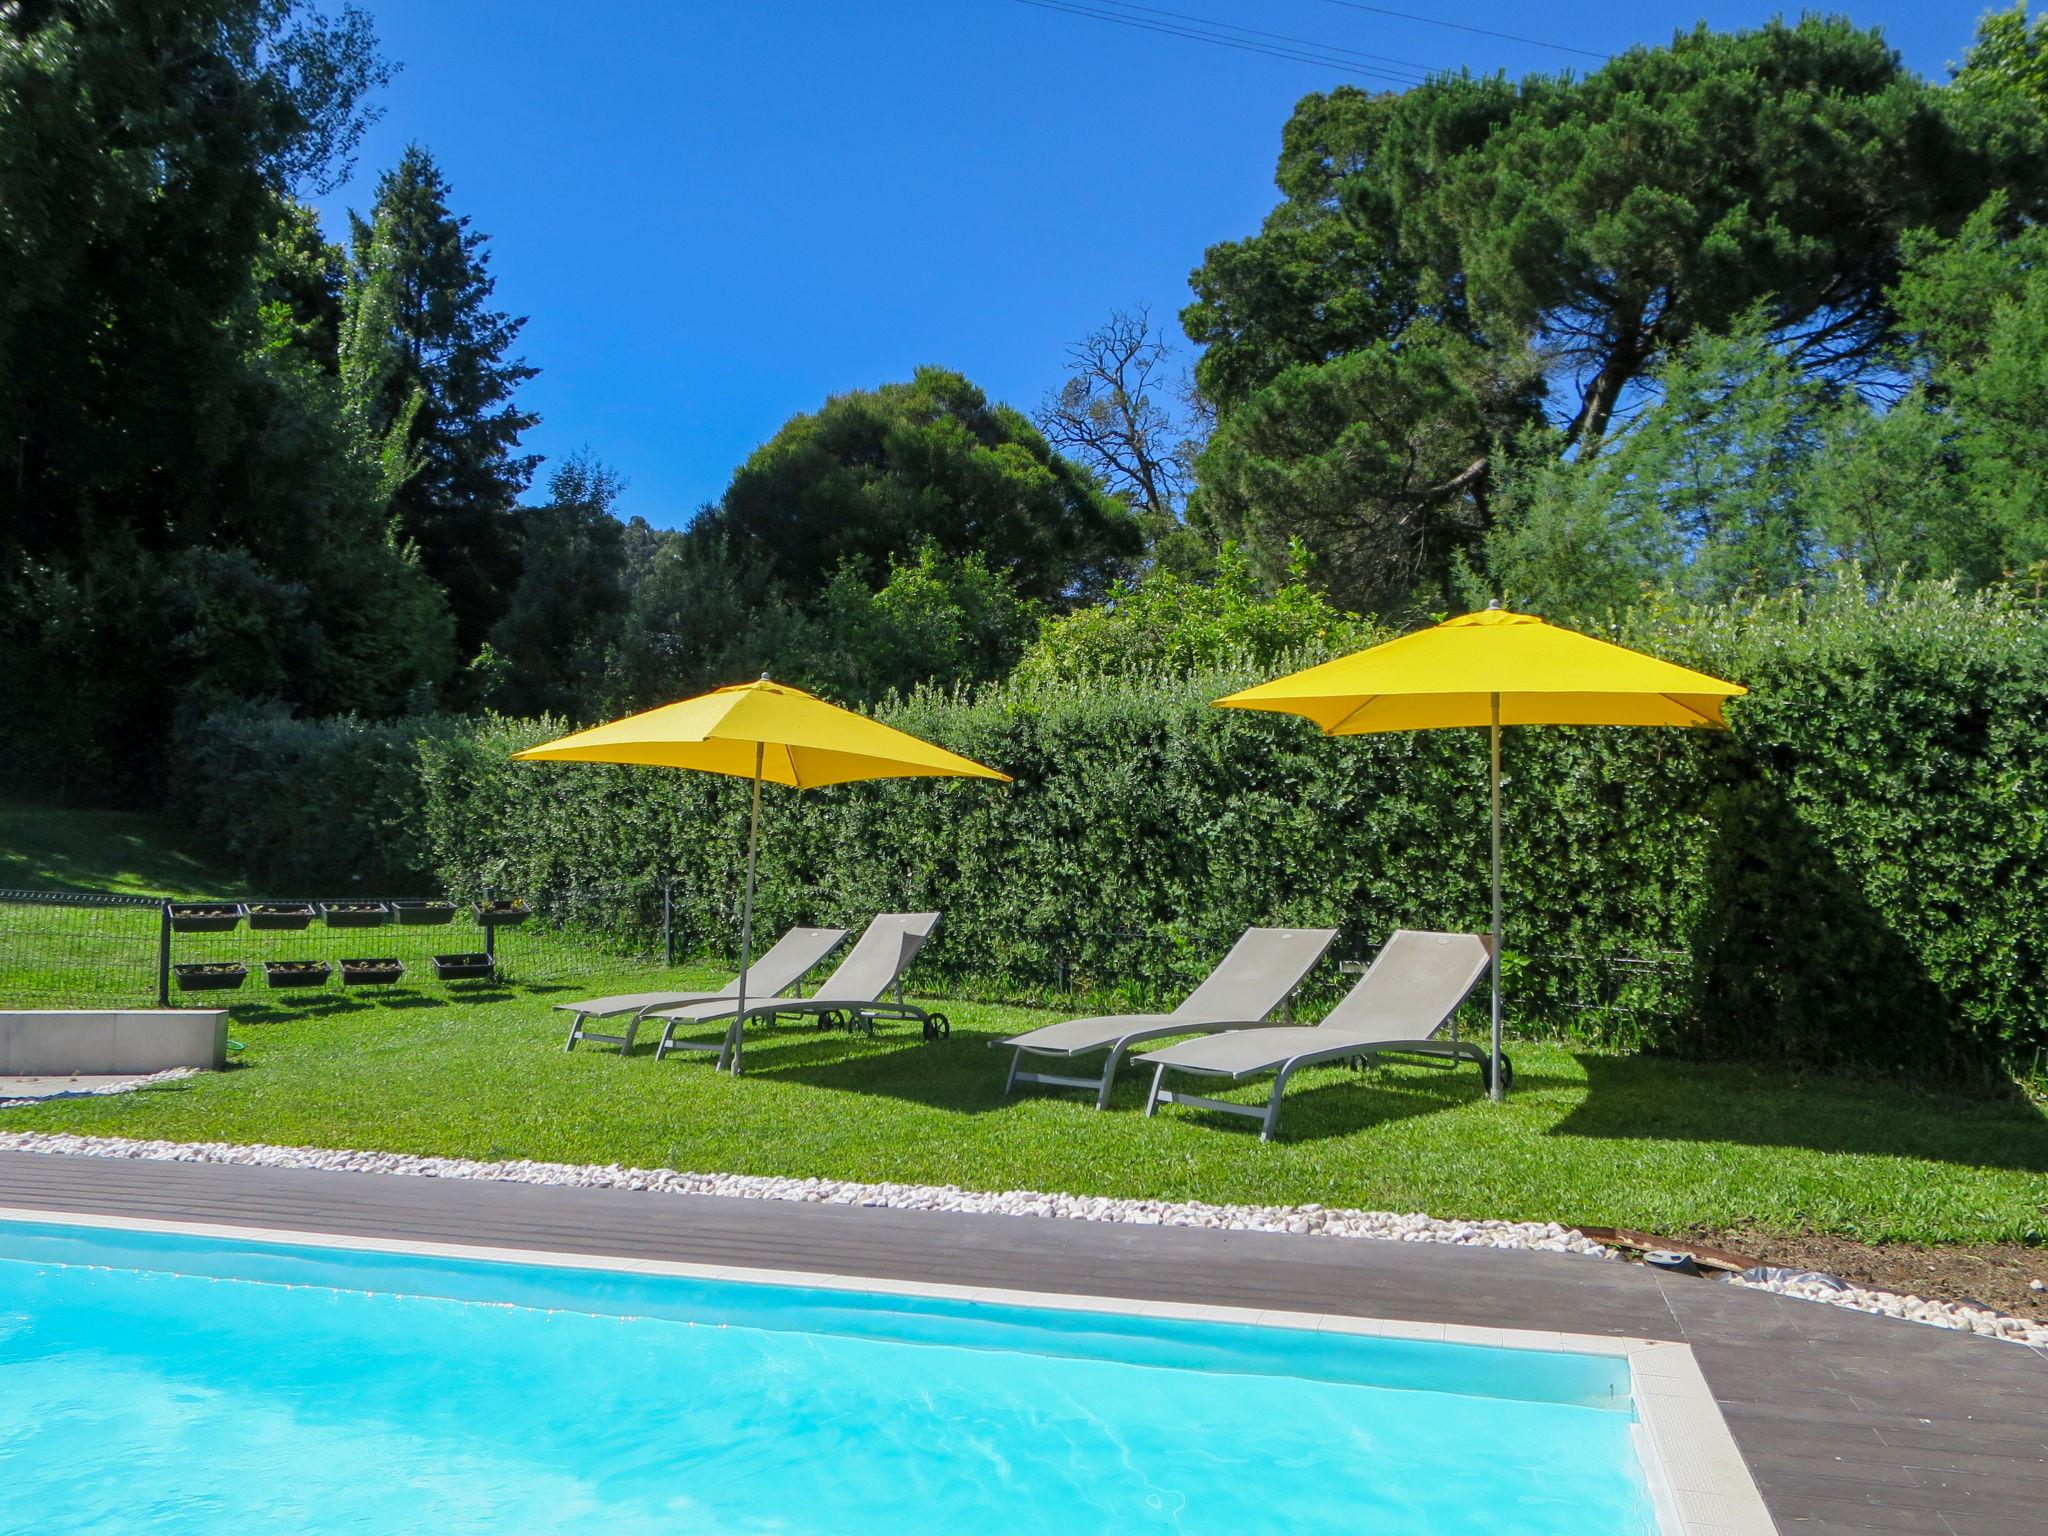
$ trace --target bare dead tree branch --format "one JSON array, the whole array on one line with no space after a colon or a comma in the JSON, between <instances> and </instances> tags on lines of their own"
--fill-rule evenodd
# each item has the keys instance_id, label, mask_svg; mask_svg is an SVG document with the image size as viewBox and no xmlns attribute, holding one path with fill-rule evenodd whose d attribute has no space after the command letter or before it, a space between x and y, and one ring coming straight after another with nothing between
<instances>
[{"instance_id":1,"label":"bare dead tree branch","mask_svg":"<svg viewBox=\"0 0 2048 1536\"><path fill-rule=\"evenodd\" d=\"M1046 397L1033 417L1051 443L1093 469L1110 489L1161 526L1178 519L1191 481L1192 439L1196 425L1186 406L1180 380L1168 369L1173 347L1163 330L1154 327L1148 306L1113 312L1104 324L1069 348L1070 376Z\"/></svg>"}]
</instances>

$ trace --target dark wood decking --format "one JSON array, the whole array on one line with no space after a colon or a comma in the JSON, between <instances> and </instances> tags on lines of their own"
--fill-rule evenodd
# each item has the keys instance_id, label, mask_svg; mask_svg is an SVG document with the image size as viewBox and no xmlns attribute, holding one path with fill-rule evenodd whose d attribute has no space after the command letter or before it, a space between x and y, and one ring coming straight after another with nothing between
<instances>
[{"instance_id":1,"label":"dark wood decking","mask_svg":"<svg viewBox=\"0 0 2048 1536\"><path fill-rule=\"evenodd\" d=\"M859 1275L941 1283L1680 1340L1691 1344L1782 1532L1818 1536L1855 1531L1964 1536L2041 1536L2048 1531L2048 1352L1575 1256L1087 1223L239 1167L0 1153L0 1206Z\"/></svg>"}]
</instances>

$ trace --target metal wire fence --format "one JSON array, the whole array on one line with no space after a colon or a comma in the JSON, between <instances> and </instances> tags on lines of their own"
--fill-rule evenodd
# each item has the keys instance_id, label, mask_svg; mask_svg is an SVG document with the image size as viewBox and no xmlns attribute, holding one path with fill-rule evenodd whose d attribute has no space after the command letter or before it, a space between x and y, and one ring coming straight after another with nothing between
<instances>
[{"instance_id":1,"label":"metal wire fence","mask_svg":"<svg viewBox=\"0 0 2048 1536\"><path fill-rule=\"evenodd\" d=\"M661 976L723 936L683 933L676 920L675 888L669 881L563 886L511 898L478 883L476 900L363 896L167 902L145 897L0 891L0 1005L89 1007L306 1005L340 991L417 1001L481 998L496 984L544 994ZM1649 1046L1664 1038L1686 1015L1692 982L1689 957L1510 952L1505 976L1512 1018L1520 1030ZM1186 986L1121 965L1089 967L1072 939L1054 936L1009 946L999 965L943 926L908 978L914 990L961 998L1094 1009L1147 1007ZM1095 952L1170 958L1175 973L1199 974L1228 948L1235 934L1129 928L1088 946ZM1305 1016L1317 1016L1351 985L1372 943L1348 931L1296 1000Z\"/></svg>"},{"instance_id":2,"label":"metal wire fence","mask_svg":"<svg viewBox=\"0 0 2048 1536\"><path fill-rule=\"evenodd\" d=\"M44 1006L146 1006L159 998L162 902L137 896L0 891L0 1002Z\"/></svg>"},{"instance_id":3,"label":"metal wire fence","mask_svg":"<svg viewBox=\"0 0 2048 1536\"><path fill-rule=\"evenodd\" d=\"M340 989L384 995L471 995L496 982L542 991L662 971L679 958L662 919L672 904L663 885L578 888L510 898L488 890L480 900L366 896L162 901L144 897L0 890L0 1006L127 1007L307 1002Z\"/></svg>"}]
</instances>

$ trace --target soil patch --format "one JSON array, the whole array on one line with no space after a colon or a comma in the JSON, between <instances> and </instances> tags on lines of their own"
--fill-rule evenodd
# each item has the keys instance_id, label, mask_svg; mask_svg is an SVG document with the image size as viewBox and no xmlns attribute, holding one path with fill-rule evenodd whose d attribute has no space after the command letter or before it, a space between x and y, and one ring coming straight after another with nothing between
<instances>
[{"instance_id":1,"label":"soil patch","mask_svg":"<svg viewBox=\"0 0 2048 1536\"><path fill-rule=\"evenodd\" d=\"M1695 1231L1687 1236L1752 1257L1757 1263L1821 1271L1858 1286L1950 1302L1974 1303L2033 1321L2048 1322L2048 1291L2034 1291L2029 1282L2048 1284L2048 1248L2012 1244L1931 1247L1907 1244L1865 1244L1841 1237L1814 1233L1789 1234L1738 1229L1725 1231Z\"/></svg>"}]
</instances>

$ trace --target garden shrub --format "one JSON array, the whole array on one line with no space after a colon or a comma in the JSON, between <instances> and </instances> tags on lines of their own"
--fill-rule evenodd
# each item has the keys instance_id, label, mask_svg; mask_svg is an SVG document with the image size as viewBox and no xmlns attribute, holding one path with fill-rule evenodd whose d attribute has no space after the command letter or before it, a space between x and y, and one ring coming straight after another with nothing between
<instances>
[{"instance_id":1,"label":"garden shrub","mask_svg":"<svg viewBox=\"0 0 2048 1536\"><path fill-rule=\"evenodd\" d=\"M298 720L276 712L234 709L183 722L176 733L170 782L170 807L208 847L210 858L279 895L402 894L429 890L436 879L424 829L419 743L465 726L456 716L421 716L377 723L350 716Z\"/></svg>"},{"instance_id":2,"label":"garden shrub","mask_svg":"<svg viewBox=\"0 0 2048 1536\"><path fill-rule=\"evenodd\" d=\"M1854 1065L1962 1077L2048 1044L2048 894L2048 623L2021 597L1925 587L1875 594L1851 589L1723 607L1639 606L1611 625L1613 638L1751 686L1728 710L1732 734L1590 728L1517 729L1505 734L1506 981L1513 1025L1597 1043L1815 1066ZM922 982L975 993L1152 1004L1189 986L1251 922L1340 926L1337 957L1363 957L1395 926L1484 930L1488 922L1486 738L1469 730L1328 739L1294 718L1211 708L1210 700L1285 667L1008 681L971 694L928 691L884 706L883 719L1013 774L1014 785L922 779L765 794L757 925L766 934L798 921L862 922L876 910L937 908L946 919L919 966ZM403 862L425 856L450 887L520 889L675 877L678 932L689 947L730 952L739 904L747 795L739 781L645 769L511 763L510 752L568 729L570 722L490 720L416 734L419 787L403 808L397 751L379 778L368 743L353 737L328 758L374 790ZM1325 966L1314 989L1325 1000L1346 982Z\"/></svg>"}]
</instances>

